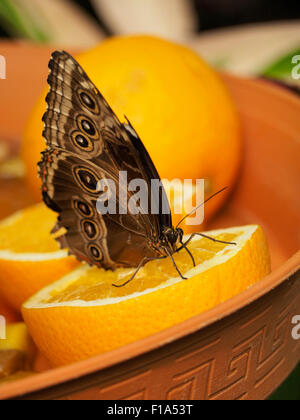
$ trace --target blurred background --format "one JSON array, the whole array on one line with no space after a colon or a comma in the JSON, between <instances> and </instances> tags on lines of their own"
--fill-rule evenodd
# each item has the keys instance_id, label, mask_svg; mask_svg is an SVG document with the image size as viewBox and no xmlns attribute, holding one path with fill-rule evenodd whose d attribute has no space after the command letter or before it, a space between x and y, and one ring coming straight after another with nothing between
<instances>
[{"instance_id":1,"label":"blurred background","mask_svg":"<svg viewBox=\"0 0 300 420\"><path fill-rule=\"evenodd\" d=\"M94 46L109 35L140 33L154 34L189 45L197 51L216 68L244 76L267 77L283 83L299 92L300 78L292 78L293 58L300 55L300 3L289 0L282 1L277 0L136 0L0 0L0 39L5 40L17 39L23 42L28 40L36 44L47 44L56 47L62 46L73 51ZM271 399L289 399L300 400L300 366L292 375Z\"/></svg>"},{"instance_id":2,"label":"blurred background","mask_svg":"<svg viewBox=\"0 0 300 420\"><path fill-rule=\"evenodd\" d=\"M300 53L300 3L290 0L244 0L238 1L228 0L75 0L0 0L0 36L28 39L38 43L48 43L73 48L84 48L91 47L107 36L117 34L142 33L150 33L189 44L215 66L242 75L259 75L291 81L291 58Z\"/></svg>"}]
</instances>

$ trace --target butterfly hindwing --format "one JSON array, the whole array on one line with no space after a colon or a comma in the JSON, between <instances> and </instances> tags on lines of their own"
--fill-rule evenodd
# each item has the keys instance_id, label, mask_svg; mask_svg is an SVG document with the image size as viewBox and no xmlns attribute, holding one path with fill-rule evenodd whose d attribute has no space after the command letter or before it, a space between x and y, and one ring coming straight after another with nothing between
<instances>
[{"instance_id":1,"label":"butterfly hindwing","mask_svg":"<svg viewBox=\"0 0 300 420\"><path fill-rule=\"evenodd\" d=\"M97 200L101 200L101 192L97 188L98 181L109 177L101 169L92 164L87 165L86 161L75 155L61 149L54 149L43 152L43 160L40 166L40 173L43 183L43 195L44 201L50 209L59 213L58 223L53 230L61 247L69 249L78 259L100 267L111 268L118 266L132 266L134 258L141 258L141 252L139 251L145 242L145 230L144 219L134 218L129 214L124 216L107 214L103 215L97 211ZM134 226L130 225L132 218L135 222ZM130 247L131 253L127 255ZM129 248L129 241L132 242Z\"/></svg>"}]
</instances>

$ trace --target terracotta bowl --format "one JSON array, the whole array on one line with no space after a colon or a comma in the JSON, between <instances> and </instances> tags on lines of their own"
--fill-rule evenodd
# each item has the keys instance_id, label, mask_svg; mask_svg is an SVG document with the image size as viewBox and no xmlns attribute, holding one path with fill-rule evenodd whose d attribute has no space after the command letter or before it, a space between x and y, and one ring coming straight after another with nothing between
<instances>
[{"instance_id":1,"label":"terracotta bowl","mask_svg":"<svg viewBox=\"0 0 300 420\"><path fill-rule=\"evenodd\" d=\"M292 338L292 318L300 312L300 199L299 190L300 168L300 100L294 95L265 81L246 80L228 76L222 76L233 96L240 112L244 131L245 155L243 167L238 185L227 206L212 223L213 227L258 223L262 225L268 236L272 255L273 273L240 295L209 311L186 321L179 325L127 346L73 365L40 373L36 376L0 386L0 398L51 399L201 399L209 400L228 399L265 399L283 382L300 360L300 342ZM7 55L8 69L8 79L1 86L0 114L1 122L0 136L19 142L26 116L34 99L43 85L47 71L46 67L50 50L21 45L13 46L2 45L1 54ZM13 211L5 197L11 188L11 182L15 190L24 191L21 181L15 181L0 182L0 215ZM24 192L17 207L31 200ZM47 366L39 360L36 367L40 372Z\"/></svg>"}]
</instances>

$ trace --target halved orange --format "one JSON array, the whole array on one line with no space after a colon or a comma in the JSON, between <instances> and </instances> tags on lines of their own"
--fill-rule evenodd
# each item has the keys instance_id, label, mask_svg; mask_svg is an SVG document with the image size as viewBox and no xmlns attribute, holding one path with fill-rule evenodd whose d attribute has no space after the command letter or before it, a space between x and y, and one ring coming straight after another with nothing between
<instances>
[{"instance_id":1,"label":"halved orange","mask_svg":"<svg viewBox=\"0 0 300 420\"><path fill-rule=\"evenodd\" d=\"M39 204L19 212L0 223L0 295L16 309L20 310L22 303L39 290L54 281L65 275L72 270L79 264L75 258L68 256L68 252L64 250L60 250L57 243L50 233L56 222L57 215L51 211L43 204Z\"/></svg>"},{"instance_id":2,"label":"halved orange","mask_svg":"<svg viewBox=\"0 0 300 420\"><path fill-rule=\"evenodd\" d=\"M191 258L184 249L174 256L178 269L189 279L181 280L170 259L158 260L149 263L141 269L136 278L124 287L116 288L112 284L121 284L131 277L134 269L119 269L114 272L93 268L83 265L62 279L39 292L23 305L22 312L30 332L37 345L47 358L55 365L63 365L84 359L119 347L145 337L176 324L213 307L236 295L260 280L270 272L270 261L268 248L265 236L261 228L255 225L208 232L210 236L225 241L234 241L237 245L227 245L196 237L188 246L196 261L196 267L193 267Z\"/></svg>"}]
</instances>

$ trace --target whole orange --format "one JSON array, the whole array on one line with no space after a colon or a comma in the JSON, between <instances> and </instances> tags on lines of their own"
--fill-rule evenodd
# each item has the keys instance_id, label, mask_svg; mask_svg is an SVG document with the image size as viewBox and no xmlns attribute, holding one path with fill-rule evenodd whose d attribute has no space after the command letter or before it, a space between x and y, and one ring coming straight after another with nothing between
<instances>
[{"instance_id":1,"label":"whole orange","mask_svg":"<svg viewBox=\"0 0 300 420\"><path fill-rule=\"evenodd\" d=\"M241 158L241 144L239 119L232 98L217 73L210 67L195 53L186 47L154 37L143 36L112 37L95 48L79 54L76 58L102 93L118 116L124 122L124 114L129 118L149 152L162 178L200 179L205 177L207 194L212 194L225 186L232 186L236 177ZM36 196L40 198L40 182L37 176L37 163L40 159L40 152L46 147L42 135L43 125L41 120L45 109L45 92L43 92L32 112L25 131L22 152L27 172L27 182ZM206 218L221 205L227 194L223 194L210 205Z\"/></svg>"}]
</instances>

